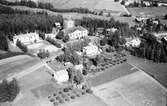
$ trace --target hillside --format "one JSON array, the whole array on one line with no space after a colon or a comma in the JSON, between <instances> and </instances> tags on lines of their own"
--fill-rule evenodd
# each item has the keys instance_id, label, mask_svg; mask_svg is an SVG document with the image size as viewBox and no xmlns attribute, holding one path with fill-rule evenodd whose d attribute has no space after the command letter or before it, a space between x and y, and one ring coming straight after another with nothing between
<instances>
[{"instance_id":1,"label":"hillside","mask_svg":"<svg viewBox=\"0 0 167 106\"><path fill-rule=\"evenodd\" d=\"M114 0L31 0L35 2L50 3L55 7L53 8L61 9L76 8L74 7L80 8L78 7L87 8L91 10L97 9L100 10L111 10L115 12L126 12L126 9L118 2L114 2ZM19 0L6 0L12 2L18 1Z\"/></svg>"}]
</instances>

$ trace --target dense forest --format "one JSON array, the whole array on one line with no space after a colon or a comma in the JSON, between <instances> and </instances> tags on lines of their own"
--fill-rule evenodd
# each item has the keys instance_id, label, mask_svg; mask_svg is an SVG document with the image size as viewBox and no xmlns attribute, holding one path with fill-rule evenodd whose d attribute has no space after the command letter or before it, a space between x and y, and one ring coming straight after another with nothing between
<instances>
[{"instance_id":1,"label":"dense forest","mask_svg":"<svg viewBox=\"0 0 167 106\"><path fill-rule=\"evenodd\" d=\"M116 28L120 31L121 35L121 36L125 36L129 37L127 36L132 36L132 32L128 24L129 23L125 23L114 20L114 18L110 18L110 20L104 20L100 19L92 18L83 17L82 19L77 19L76 21L76 25L80 25L87 28L88 29L90 34L92 34L96 32L97 30L97 28L104 28L104 30L108 28Z\"/></svg>"},{"instance_id":2,"label":"dense forest","mask_svg":"<svg viewBox=\"0 0 167 106\"><path fill-rule=\"evenodd\" d=\"M22 6L27 6L33 8L47 9L54 12L70 12L85 13L93 13L93 12L86 8L76 8L66 9L62 9L54 8L54 6L50 3L44 3L40 2L36 3L30 0L26 1L26 0L17 1L15 2L11 2L4 0L0 0L0 4L2 4L10 6L17 6L15 5Z\"/></svg>"},{"instance_id":3,"label":"dense forest","mask_svg":"<svg viewBox=\"0 0 167 106\"><path fill-rule=\"evenodd\" d=\"M132 48L131 54L139 57L146 58L150 60L153 60L155 62L167 62L167 42L163 37L160 42L158 41L157 40L153 35L149 34L144 34L142 38L142 42L139 47L136 47Z\"/></svg>"}]
</instances>

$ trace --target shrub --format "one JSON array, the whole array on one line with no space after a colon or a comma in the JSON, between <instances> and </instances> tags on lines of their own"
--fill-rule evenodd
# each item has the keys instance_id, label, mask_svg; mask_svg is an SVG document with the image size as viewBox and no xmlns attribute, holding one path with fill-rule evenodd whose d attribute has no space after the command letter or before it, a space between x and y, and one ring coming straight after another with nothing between
<instances>
[{"instance_id":1,"label":"shrub","mask_svg":"<svg viewBox=\"0 0 167 106\"><path fill-rule=\"evenodd\" d=\"M53 96L57 96L56 92L55 94L54 92Z\"/></svg>"},{"instance_id":2,"label":"shrub","mask_svg":"<svg viewBox=\"0 0 167 106\"><path fill-rule=\"evenodd\" d=\"M63 90L64 92L68 92L69 90L69 88L64 88Z\"/></svg>"},{"instance_id":3,"label":"shrub","mask_svg":"<svg viewBox=\"0 0 167 106\"><path fill-rule=\"evenodd\" d=\"M51 97L50 102L54 102L55 100L56 99L52 98Z\"/></svg>"},{"instance_id":4,"label":"shrub","mask_svg":"<svg viewBox=\"0 0 167 106\"><path fill-rule=\"evenodd\" d=\"M64 100L60 99L59 102L60 103L62 104L65 103Z\"/></svg>"},{"instance_id":5,"label":"shrub","mask_svg":"<svg viewBox=\"0 0 167 106\"><path fill-rule=\"evenodd\" d=\"M71 99L75 99L75 96L73 95L72 94Z\"/></svg>"},{"instance_id":6,"label":"shrub","mask_svg":"<svg viewBox=\"0 0 167 106\"><path fill-rule=\"evenodd\" d=\"M58 106L58 102L54 102L53 104L54 106Z\"/></svg>"}]
</instances>

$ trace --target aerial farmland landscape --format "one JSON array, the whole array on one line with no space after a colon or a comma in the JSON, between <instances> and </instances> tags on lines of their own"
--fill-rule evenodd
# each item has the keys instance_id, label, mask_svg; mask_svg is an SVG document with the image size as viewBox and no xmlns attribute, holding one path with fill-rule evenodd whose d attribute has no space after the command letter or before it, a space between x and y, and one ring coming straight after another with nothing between
<instances>
[{"instance_id":1,"label":"aerial farmland landscape","mask_svg":"<svg viewBox=\"0 0 167 106\"><path fill-rule=\"evenodd\" d=\"M0 0L0 106L167 106L167 0Z\"/></svg>"}]
</instances>

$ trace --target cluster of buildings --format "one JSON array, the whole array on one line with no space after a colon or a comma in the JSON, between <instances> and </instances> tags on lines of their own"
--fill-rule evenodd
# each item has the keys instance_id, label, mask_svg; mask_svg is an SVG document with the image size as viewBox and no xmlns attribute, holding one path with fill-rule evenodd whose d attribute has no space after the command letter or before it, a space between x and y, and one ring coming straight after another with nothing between
<instances>
[{"instance_id":1,"label":"cluster of buildings","mask_svg":"<svg viewBox=\"0 0 167 106\"><path fill-rule=\"evenodd\" d=\"M158 0L150 0L152 1L148 0L122 0L124 1L124 5L126 6L130 6L128 5L136 3L138 4L142 4L146 6L147 7L155 5L160 6L167 6L167 3L162 2Z\"/></svg>"}]
</instances>

